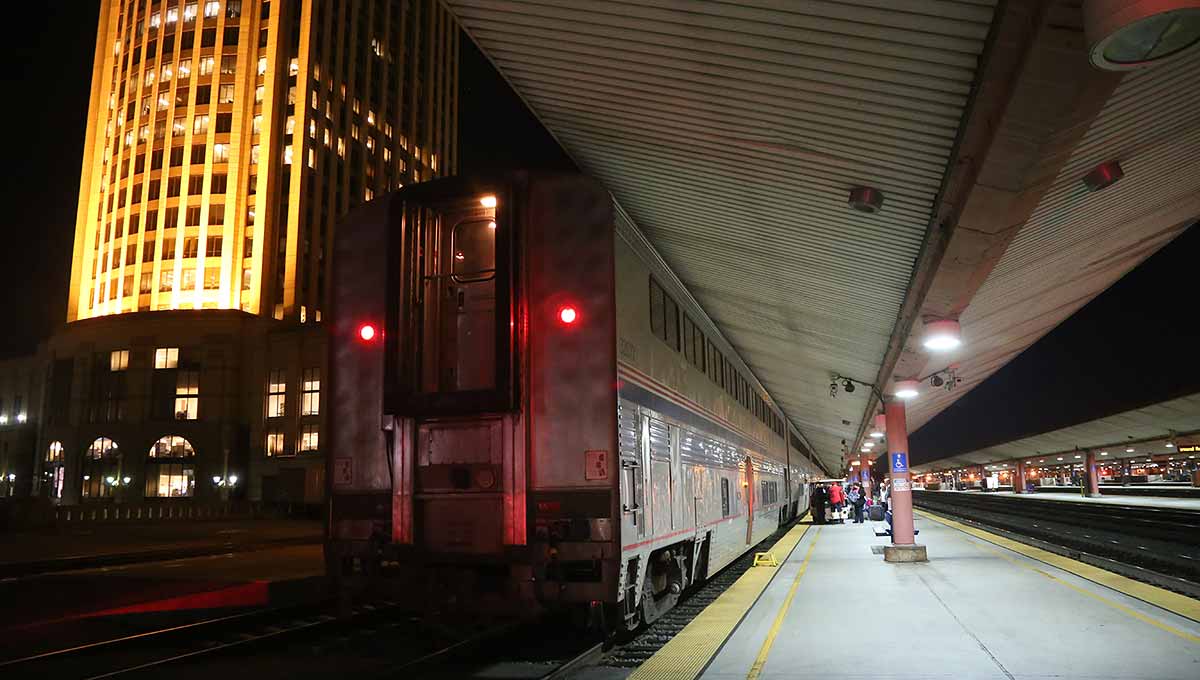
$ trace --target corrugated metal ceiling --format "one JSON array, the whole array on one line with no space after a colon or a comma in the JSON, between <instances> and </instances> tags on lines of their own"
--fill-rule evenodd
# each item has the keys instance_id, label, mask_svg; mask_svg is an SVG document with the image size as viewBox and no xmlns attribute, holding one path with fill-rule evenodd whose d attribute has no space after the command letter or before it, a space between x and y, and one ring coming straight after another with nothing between
<instances>
[{"instance_id":1,"label":"corrugated metal ceiling","mask_svg":"<svg viewBox=\"0 0 1200 680\"><path fill-rule=\"evenodd\" d=\"M827 388L831 372L871 381L879 369L951 151L992 17L994 1L893 0L700 2L688 0L593 1L555 0L445 0L474 39L582 168L602 180L691 291L831 469L841 466L840 440L850 437L865 408L865 390L831 400ZM874 185L888 196L884 211L864 216L845 207L849 189L857 185Z\"/></svg>"},{"instance_id":2,"label":"corrugated metal ceiling","mask_svg":"<svg viewBox=\"0 0 1200 680\"><path fill-rule=\"evenodd\" d=\"M1017 458L1072 451L1077 447L1085 449L1165 436L1172 432L1192 432L1200 430L1200 393L1173 400L1001 445L981 449L931 463L913 467L915 472L948 469L964 465L974 465L1013 460ZM1144 456L1148 454L1170 454L1171 450L1161 446L1134 446L1135 452ZM1124 449L1112 449L1110 458L1127 457Z\"/></svg>"},{"instance_id":3,"label":"corrugated metal ceiling","mask_svg":"<svg viewBox=\"0 0 1200 680\"><path fill-rule=\"evenodd\" d=\"M1030 217L961 317L964 345L959 356L946 356L943 363L959 362L964 384L953 392L931 390L909 405L909 428L914 431L997 370L1180 233L1200 215L1200 116L1195 111L1200 95L1200 52L1194 52L1190 57L1126 75L1094 121ZM1080 179L1099 162L1116 159L1123 166L1125 178L1099 193L1089 193Z\"/></svg>"}]
</instances>

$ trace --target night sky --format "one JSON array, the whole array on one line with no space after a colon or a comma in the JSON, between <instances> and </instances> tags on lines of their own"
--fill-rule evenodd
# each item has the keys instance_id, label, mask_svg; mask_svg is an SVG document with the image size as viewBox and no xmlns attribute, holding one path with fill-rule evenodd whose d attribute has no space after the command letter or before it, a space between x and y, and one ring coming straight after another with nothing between
<instances>
[{"instance_id":1,"label":"night sky","mask_svg":"<svg viewBox=\"0 0 1200 680\"><path fill-rule=\"evenodd\" d=\"M1200 228L1193 227L916 433L909 440L913 463L971 450L1200 391L1200 327L1194 316L1195 271L1200 249ZM4 63L22 67L7 69L7 91L20 93L10 101L38 102L38 107L8 107L9 126L8 158L23 164L6 172L4 227L9 246L0 250L0 269L5 281L0 297L9 320L0 336L0 358L29 352L65 318L66 296L99 1L72 0L70 14L51 4L29 15L2 45ZM464 174L501 171L510 168L573 169L574 165L465 35L461 52L460 169Z\"/></svg>"}]
</instances>

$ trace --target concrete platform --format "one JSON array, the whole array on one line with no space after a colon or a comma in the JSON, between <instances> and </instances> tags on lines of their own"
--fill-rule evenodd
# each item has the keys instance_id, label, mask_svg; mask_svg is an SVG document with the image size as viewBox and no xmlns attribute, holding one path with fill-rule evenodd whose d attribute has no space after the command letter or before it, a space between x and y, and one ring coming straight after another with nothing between
<instances>
[{"instance_id":1,"label":"concrete platform","mask_svg":"<svg viewBox=\"0 0 1200 680\"><path fill-rule=\"evenodd\" d=\"M925 493L940 493L995 497L1004 497L1025 500L1031 499L1070 502L1077 502L1152 507L1185 510L1200 510L1200 498L1177 498L1142 496L1114 496L1086 497L1078 493L1050 493L1046 492L1023 494L1016 494L1010 491L995 491L989 492L945 490L941 491L925 491Z\"/></svg>"},{"instance_id":2,"label":"concrete platform","mask_svg":"<svg viewBox=\"0 0 1200 680\"><path fill-rule=\"evenodd\" d=\"M1200 602L1174 594L976 530L920 516L916 521L929 556L928 563L887 564L880 553L884 539L875 538L872 523L810 527L699 676L711 679L753 679L813 677L856 678L1096 678L1195 679L1200 665ZM689 653L672 642L659 655ZM656 657L658 669L671 667L671 660ZM636 671L633 677L653 677Z\"/></svg>"}]
</instances>

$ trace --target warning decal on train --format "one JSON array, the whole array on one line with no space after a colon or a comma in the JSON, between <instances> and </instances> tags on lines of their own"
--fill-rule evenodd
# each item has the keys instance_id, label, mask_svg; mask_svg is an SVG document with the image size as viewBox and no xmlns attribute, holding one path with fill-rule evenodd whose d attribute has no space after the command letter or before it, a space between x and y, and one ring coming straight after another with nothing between
<instances>
[{"instance_id":1,"label":"warning decal on train","mask_svg":"<svg viewBox=\"0 0 1200 680\"><path fill-rule=\"evenodd\" d=\"M333 486L352 486L354 482L353 467L353 457L335 457L333 469Z\"/></svg>"},{"instance_id":2,"label":"warning decal on train","mask_svg":"<svg viewBox=\"0 0 1200 680\"><path fill-rule=\"evenodd\" d=\"M588 450L585 454L585 480L606 480L609 478L608 467L608 452L605 450Z\"/></svg>"}]
</instances>

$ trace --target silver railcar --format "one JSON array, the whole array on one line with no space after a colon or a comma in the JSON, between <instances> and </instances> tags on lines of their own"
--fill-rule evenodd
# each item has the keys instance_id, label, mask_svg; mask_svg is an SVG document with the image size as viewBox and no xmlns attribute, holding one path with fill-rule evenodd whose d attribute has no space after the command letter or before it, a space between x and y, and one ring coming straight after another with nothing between
<instances>
[{"instance_id":1,"label":"silver railcar","mask_svg":"<svg viewBox=\"0 0 1200 680\"><path fill-rule=\"evenodd\" d=\"M370 203L339 225L334 248L327 560L330 574L344 593L368 589L407 599L416 607L516 612L575 607L615 631L652 621L675 604L680 592L730 563L807 507L806 478L820 474L804 442L641 234L617 213L606 190L585 176L519 174L493 179L454 178L414 185Z\"/></svg>"}]
</instances>

